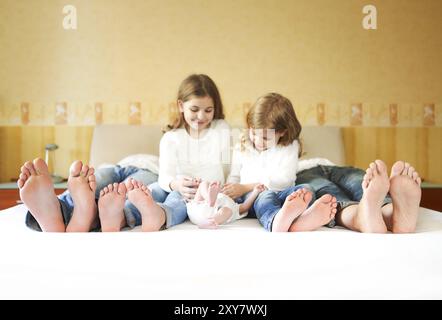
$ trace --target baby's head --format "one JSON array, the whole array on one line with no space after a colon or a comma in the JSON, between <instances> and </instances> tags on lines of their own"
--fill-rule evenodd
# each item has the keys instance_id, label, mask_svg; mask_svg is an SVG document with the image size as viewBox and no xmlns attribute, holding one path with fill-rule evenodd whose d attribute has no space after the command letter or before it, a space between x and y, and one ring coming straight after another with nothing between
<instances>
[{"instance_id":1,"label":"baby's head","mask_svg":"<svg viewBox=\"0 0 442 320\"><path fill-rule=\"evenodd\" d=\"M187 77L181 84L179 88L177 100L177 106L178 112L177 117L172 125L168 125L169 129L174 129L184 127L187 129L191 128L195 130L200 131L209 127L212 120L217 119L224 119L223 106L219 92L216 85L211 78L203 74L194 74Z\"/></svg>"},{"instance_id":2,"label":"baby's head","mask_svg":"<svg viewBox=\"0 0 442 320\"><path fill-rule=\"evenodd\" d=\"M297 118L293 107L290 100L279 94L275 93L269 93L259 98L248 112L246 119L246 123L248 131L248 137L254 148L261 152L277 145L286 146L291 144L298 139L301 132L301 124Z\"/></svg>"}]
</instances>

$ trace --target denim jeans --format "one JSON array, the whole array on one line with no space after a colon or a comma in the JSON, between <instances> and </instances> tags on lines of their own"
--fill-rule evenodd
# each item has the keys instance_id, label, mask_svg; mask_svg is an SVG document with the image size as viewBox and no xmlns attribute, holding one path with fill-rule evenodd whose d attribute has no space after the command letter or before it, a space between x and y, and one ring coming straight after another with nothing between
<instances>
[{"instance_id":1,"label":"denim jeans","mask_svg":"<svg viewBox=\"0 0 442 320\"><path fill-rule=\"evenodd\" d=\"M269 190L264 191L258 196L253 205L253 209L259 221L264 228L268 231L272 231L272 225L274 218L279 211L282 207L284 203L286 198L293 192L301 188L305 188L312 191L313 197L310 204L314 202L315 200L313 189L307 184L296 184L298 185L289 187L282 191L277 192Z\"/></svg>"},{"instance_id":2,"label":"denim jeans","mask_svg":"<svg viewBox=\"0 0 442 320\"><path fill-rule=\"evenodd\" d=\"M168 228L182 223L188 218L186 203L184 199L180 193L176 191L173 191L169 193L165 191L161 188L157 182L150 185L149 188L151 189L153 198L157 202L160 207L162 207L166 214L166 223L165 227Z\"/></svg>"},{"instance_id":3,"label":"denim jeans","mask_svg":"<svg viewBox=\"0 0 442 320\"><path fill-rule=\"evenodd\" d=\"M320 165L297 173L297 183L302 183L309 184L314 191L317 199L326 194L330 194L335 197L336 197L338 205L338 212L351 205L359 203L363 196L362 181L366 171L352 167L326 166L322 166ZM384 201L384 205L393 202L388 194Z\"/></svg>"},{"instance_id":4,"label":"denim jeans","mask_svg":"<svg viewBox=\"0 0 442 320\"><path fill-rule=\"evenodd\" d=\"M95 194L95 197L97 204L99 196L101 190L109 184L122 182L132 178L141 182L146 185L148 185L158 180L158 175L153 173L148 170L132 166L122 167L117 165L117 166L102 168L95 171L96 181L97 186ZM58 196L65 225L67 225L71 219L74 207L74 202L68 190ZM127 225L132 228L138 225L141 225L141 216L138 210L127 199L123 210L126 218ZM26 219L27 226L34 230L41 231L41 229L34 217L28 212Z\"/></svg>"}]
</instances>

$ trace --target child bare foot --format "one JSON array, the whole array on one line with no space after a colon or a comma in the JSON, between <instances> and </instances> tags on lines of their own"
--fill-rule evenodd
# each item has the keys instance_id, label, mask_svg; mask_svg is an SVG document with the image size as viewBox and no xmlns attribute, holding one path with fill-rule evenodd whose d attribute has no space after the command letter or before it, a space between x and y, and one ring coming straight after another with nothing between
<instances>
[{"instance_id":1,"label":"child bare foot","mask_svg":"<svg viewBox=\"0 0 442 320\"><path fill-rule=\"evenodd\" d=\"M385 163L380 160L376 160L373 164L372 162L367 170L362 182L363 196L358 206L358 210L355 219L355 225L360 232L375 233L383 233L387 232L387 228L383 219L381 210L383 202L388 192L390 185L390 181L388 177Z\"/></svg>"},{"instance_id":2,"label":"child bare foot","mask_svg":"<svg viewBox=\"0 0 442 320\"><path fill-rule=\"evenodd\" d=\"M337 211L337 205L336 198L328 194L321 197L314 202L311 207L306 210L297 220L293 222L289 229L289 232L310 231L315 230L325 225L331 221L334 217Z\"/></svg>"},{"instance_id":3,"label":"child bare foot","mask_svg":"<svg viewBox=\"0 0 442 320\"><path fill-rule=\"evenodd\" d=\"M93 168L83 164L82 162L77 160L72 163L70 169L70 174L68 180L68 188L74 203L74 208L72 217L66 229L66 232L88 232L97 225L97 206L95 200L95 193L96 185L94 172Z\"/></svg>"},{"instance_id":4,"label":"child bare foot","mask_svg":"<svg viewBox=\"0 0 442 320\"><path fill-rule=\"evenodd\" d=\"M279 211L274 218L272 226L272 232L287 232L295 219L301 214L305 211L312 198L312 193L302 188L294 192L287 197L282 207Z\"/></svg>"},{"instance_id":5,"label":"child bare foot","mask_svg":"<svg viewBox=\"0 0 442 320\"><path fill-rule=\"evenodd\" d=\"M54 191L52 180L48 171L47 164L41 159L37 158L33 162L29 161L24 164L21 168L21 173L17 182L20 192L20 197L38 223L43 232L65 232L65 226L61 211L60 204Z\"/></svg>"},{"instance_id":6,"label":"child bare foot","mask_svg":"<svg viewBox=\"0 0 442 320\"><path fill-rule=\"evenodd\" d=\"M398 160L392 167L390 179L390 193L393 203L392 228L392 232L397 233L409 233L415 231L421 197L421 187L420 189L421 180L416 170L407 163Z\"/></svg>"},{"instance_id":7,"label":"child bare foot","mask_svg":"<svg viewBox=\"0 0 442 320\"><path fill-rule=\"evenodd\" d=\"M216 219L210 218L205 221L198 224L198 227L202 229L217 229L218 227L218 225L215 220Z\"/></svg>"},{"instance_id":8,"label":"child bare foot","mask_svg":"<svg viewBox=\"0 0 442 320\"><path fill-rule=\"evenodd\" d=\"M128 193L128 200L139 210L142 217L142 231L146 232L157 231L164 225L165 221L165 215L164 211L154 200L149 189L141 183L133 179L126 180L126 186Z\"/></svg>"},{"instance_id":9,"label":"child bare foot","mask_svg":"<svg viewBox=\"0 0 442 320\"><path fill-rule=\"evenodd\" d=\"M207 202L211 208L212 207L214 206L217 199L217 196L220 191L220 182L216 181L214 181L209 184L207 192Z\"/></svg>"},{"instance_id":10,"label":"child bare foot","mask_svg":"<svg viewBox=\"0 0 442 320\"><path fill-rule=\"evenodd\" d=\"M114 183L107 186L100 191L100 197L98 202L99 214L101 225L102 232L117 232L121 230L126 224L125 218L123 210L126 198L126 187L124 183Z\"/></svg>"}]
</instances>

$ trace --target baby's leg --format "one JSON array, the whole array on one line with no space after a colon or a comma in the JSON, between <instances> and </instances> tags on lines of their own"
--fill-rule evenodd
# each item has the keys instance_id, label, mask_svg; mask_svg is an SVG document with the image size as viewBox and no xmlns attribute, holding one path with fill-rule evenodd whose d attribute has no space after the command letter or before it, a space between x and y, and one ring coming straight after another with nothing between
<instances>
[{"instance_id":1,"label":"baby's leg","mask_svg":"<svg viewBox=\"0 0 442 320\"><path fill-rule=\"evenodd\" d=\"M203 201L208 198L207 197L209 185L209 182L207 181L203 181L199 184L194 200L197 201Z\"/></svg>"},{"instance_id":2,"label":"baby's leg","mask_svg":"<svg viewBox=\"0 0 442 320\"><path fill-rule=\"evenodd\" d=\"M198 225L199 228L206 229L215 229L220 225L225 223L231 217L233 213L231 209L227 207L223 207L219 209L214 217L208 219L204 222Z\"/></svg>"},{"instance_id":3,"label":"baby's leg","mask_svg":"<svg viewBox=\"0 0 442 320\"><path fill-rule=\"evenodd\" d=\"M218 225L219 225L223 224L229 220L233 213L233 212L230 208L226 207L223 207L218 210L216 215L213 218Z\"/></svg>"},{"instance_id":4,"label":"baby's leg","mask_svg":"<svg viewBox=\"0 0 442 320\"><path fill-rule=\"evenodd\" d=\"M201 182L197 190L197 192L195 198L196 201L207 201L210 207L214 207L217 197L218 193L220 192L221 186L219 182L217 181L209 183L210 182L204 181L202 182Z\"/></svg>"}]
</instances>

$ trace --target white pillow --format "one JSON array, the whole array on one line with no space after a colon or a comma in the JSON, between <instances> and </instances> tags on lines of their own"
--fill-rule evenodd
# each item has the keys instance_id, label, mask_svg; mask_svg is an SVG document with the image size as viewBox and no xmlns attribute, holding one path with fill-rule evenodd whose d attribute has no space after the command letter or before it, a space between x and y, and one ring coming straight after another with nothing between
<instances>
[{"instance_id":1,"label":"white pillow","mask_svg":"<svg viewBox=\"0 0 442 320\"><path fill-rule=\"evenodd\" d=\"M139 168L146 169L156 174L160 173L159 172L159 157L154 155L148 154L135 154L126 157L117 163L121 166L123 167L130 166L134 166Z\"/></svg>"}]
</instances>

